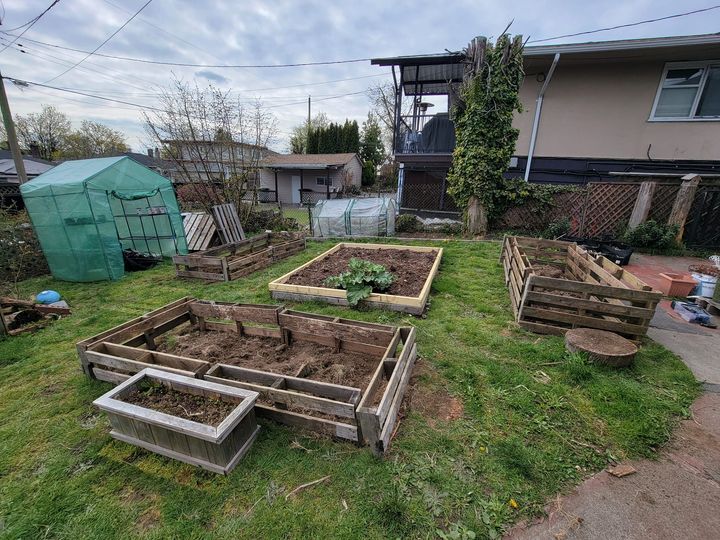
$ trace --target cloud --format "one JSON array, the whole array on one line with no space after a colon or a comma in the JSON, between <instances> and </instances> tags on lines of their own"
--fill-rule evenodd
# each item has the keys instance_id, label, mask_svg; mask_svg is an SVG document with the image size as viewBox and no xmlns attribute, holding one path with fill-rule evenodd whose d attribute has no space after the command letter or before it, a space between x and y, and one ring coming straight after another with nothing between
<instances>
[{"instance_id":1,"label":"cloud","mask_svg":"<svg viewBox=\"0 0 720 540\"><path fill-rule=\"evenodd\" d=\"M225 84L230 82L229 79L219 74L209 70L203 70L195 72L195 76L198 77L204 78L211 81L221 84Z\"/></svg>"}]
</instances>

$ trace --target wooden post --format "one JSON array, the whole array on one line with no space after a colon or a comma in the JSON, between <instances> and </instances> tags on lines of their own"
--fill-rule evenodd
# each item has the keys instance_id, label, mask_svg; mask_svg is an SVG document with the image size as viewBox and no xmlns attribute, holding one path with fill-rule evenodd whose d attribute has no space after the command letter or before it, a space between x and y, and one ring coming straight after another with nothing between
<instances>
[{"instance_id":1,"label":"wooden post","mask_svg":"<svg viewBox=\"0 0 720 540\"><path fill-rule=\"evenodd\" d=\"M681 242L683 237L685 224L690 210L692 206L698 186L701 180L701 176L696 174L688 174L682 178L683 181L677 195L667 223L670 225L678 225L679 229L676 237L677 243Z\"/></svg>"},{"instance_id":2,"label":"wooden post","mask_svg":"<svg viewBox=\"0 0 720 540\"><path fill-rule=\"evenodd\" d=\"M11 113L4 84L4 79L0 73L0 110L4 124L12 156L16 170L16 174L20 185L28 181L25 169L23 157L18 143L13 119Z\"/></svg>"},{"instance_id":3,"label":"wooden post","mask_svg":"<svg viewBox=\"0 0 720 540\"><path fill-rule=\"evenodd\" d=\"M657 183L653 181L643 181L639 190L631 216L628 223L628 228L632 229L645 222L649 214L651 207L653 195L657 185Z\"/></svg>"},{"instance_id":4,"label":"wooden post","mask_svg":"<svg viewBox=\"0 0 720 540\"><path fill-rule=\"evenodd\" d=\"M275 201L276 203L279 202L278 187L278 173L277 168L274 172L275 188Z\"/></svg>"},{"instance_id":5,"label":"wooden post","mask_svg":"<svg viewBox=\"0 0 720 540\"><path fill-rule=\"evenodd\" d=\"M326 177L325 181L326 187L326 198L330 200L330 180L329 169L327 169L326 172Z\"/></svg>"}]
</instances>

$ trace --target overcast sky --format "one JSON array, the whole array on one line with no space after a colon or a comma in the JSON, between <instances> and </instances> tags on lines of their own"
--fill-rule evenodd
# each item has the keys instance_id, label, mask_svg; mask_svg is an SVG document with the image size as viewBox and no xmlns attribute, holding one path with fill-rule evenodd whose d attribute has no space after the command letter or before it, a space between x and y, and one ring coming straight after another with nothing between
<instances>
[{"instance_id":1,"label":"overcast sky","mask_svg":"<svg viewBox=\"0 0 720 540\"><path fill-rule=\"evenodd\" d=\"M200 64L279 64L429 53L461 49L475 35L495 36L514 18L511 31L536 39L627 23L707 7L712 1L630 0L584 2L578 1L485 1L481 0L426 2L420 0L308 1L155 0L98 52L136 58ZM153 94L174 76L234 90L244 99L259 98L276 115L280 129L274 149L286 152L289 131L307 116L307 94L317 100L312 113L323 111L333 120L355 119L361 124L368 112L368 99L363 93L330 99L323 98L364 91L370 85L390 78L389 71L366 62L326 66L266 69L181 68L136 63L93 56L76 68L48 84L146 105L156 104ZM147 0L62 0L25 34L26 38L91 51L117 29ZM20 89L8 83L9 98L14 115L38 111L43 103L55 105L69 115L75 125L85 118L103 122L125 133L133 150L143 152L147 144L138 108L35 87ZM47 82L85 55L47 47L20 39L25 55L12 46L0 53L2 75L38 82ZM660 22L553 42L558 43L707 33L720 31L720 10ZM52 0L1 0L2 31L21 25L44 10ZM290 86L348 78L355 80L308 86ZM10 40L0 34L0 49Z\"/></svg>"}]
</instances>

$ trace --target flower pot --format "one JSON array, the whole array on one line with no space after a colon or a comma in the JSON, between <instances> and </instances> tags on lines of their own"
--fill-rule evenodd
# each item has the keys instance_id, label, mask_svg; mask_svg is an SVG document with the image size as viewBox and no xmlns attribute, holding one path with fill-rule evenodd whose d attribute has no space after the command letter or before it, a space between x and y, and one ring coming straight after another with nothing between
<instances>
[{"instance_id":1,"label":"flower pot","mask_svg":"<svg viewBox=\"0 0 720 540\"><path fill-rule=\"evenodd\" d=\"M663 281L660 287L662 292L667 296L672 297L687 297L697 284L697 282L690 276L686 274L668 272L659 274Z\"/></svg>"}]
</instances>

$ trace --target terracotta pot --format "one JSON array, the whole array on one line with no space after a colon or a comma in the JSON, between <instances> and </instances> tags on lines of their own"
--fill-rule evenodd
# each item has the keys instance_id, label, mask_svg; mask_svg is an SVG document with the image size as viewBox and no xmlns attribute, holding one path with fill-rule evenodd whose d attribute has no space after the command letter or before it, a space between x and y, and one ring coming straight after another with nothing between
<instances>
[{"instance_id":1,"label":"terracotta pot","mask_svg":"<svg viewBox=\"0 0 720 540\"><path fill-rule=\"evenodd\" d=\"M686 274L668 272L659 274L663 281L661 287L662 292L667 296L672 297L687 297L697 284L697 282L690 276Z\"/></svg>"}]
</instances>

